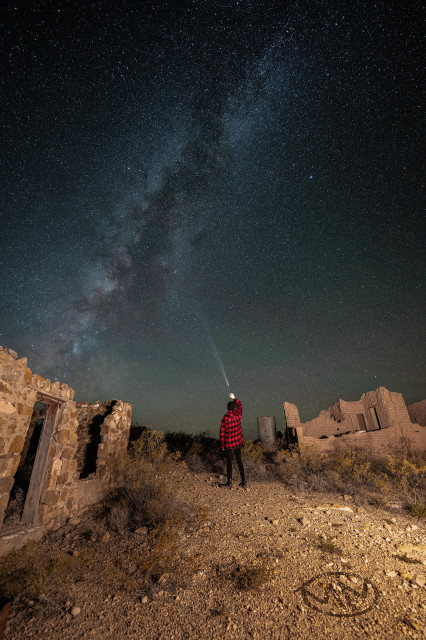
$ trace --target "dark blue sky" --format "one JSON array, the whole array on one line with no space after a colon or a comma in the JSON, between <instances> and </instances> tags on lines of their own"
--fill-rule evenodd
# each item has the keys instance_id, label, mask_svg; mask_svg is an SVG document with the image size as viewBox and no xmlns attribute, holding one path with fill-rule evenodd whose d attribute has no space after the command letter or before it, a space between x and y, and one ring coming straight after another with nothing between
<instances>
[{"instance_id":1,"label":"dark blue sky","mask_svg":"<svg viewBox=\"0 0 426 640\"><path fill-rule=\"evenodd\" d=\"M422 34L420 2L322 1L220 1L106 2L6 2L2 11L6 45L3 111L5 166L1 216L0 259L2 290L0 343L28 356L33 371L71 384L81 401L119 397L133 404L135 420L150 426L189 431L218 428L230 389L243 401L245 434L255 436L256 415L274 415L283 424L282 401L296 402L305 421L340 398L351 400L380 385L402 393L408 403L425 398L425 281L421 123ZM228 390L220 361L231 384Z\"/></svg>"}]
</instances>

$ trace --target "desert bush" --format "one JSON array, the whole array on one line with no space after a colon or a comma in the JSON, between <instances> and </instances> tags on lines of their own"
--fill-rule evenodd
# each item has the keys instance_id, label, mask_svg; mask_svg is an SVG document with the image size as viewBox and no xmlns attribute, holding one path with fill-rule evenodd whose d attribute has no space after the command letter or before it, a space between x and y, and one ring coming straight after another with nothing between
<instances>
[{"instance_id":1,"label":"desert bush","mask_svg":"<svg viewBox=\"0 0 426 640\"><path fill-rule=\"evenodd\" d=\"M390 479L394 487L403 497L408 505L412 506L424 504L425 500L425 491L426 465L424 461L412 459L411 462L405 458L399 460L389 455L387 468ZM419 507L418 512L422 513L423 509Z\"/></svg>"},{"instance_id":2,"label":"desert bush","mask_svg":"<svg viewBox=\"0 0 426 640\"><path fill-rule=\"evenodd\" d=\"M424 503L416 503L418 504L413 504L409 505L408 510L410 514L414 517L421 519L425 519L426 517L426 504Z\"/></svg>"},{"instance_id":3,"label":"desert bush","mask_svg":"<svg viewBox=\"0 0 426 640\"><path fill-rule=\"evenodd\" d=\"M130 475L129 482L110 493L103 503L104 507L103 516L107 524L107 528L114 531L123 532L127 530L134 530L143 526L154 528L166 522L172 522L177 526L186 520L185 505L178 500L173 491L163 480L153 475L152 468L138 465L138 475L137 479Z\"/></svg>"},{"instance_id":4,"label":"desert bush","mask_svg":"<svg viewBox=\"0 0 426 640\"><path fill-rule=\"evenodd\" d=\"M9 518L20 517L22 513L24 506L25 496L24 492L22 488L15 485L16 486L12 489L11 496L5 514L5 520Z\"/></svg>"},{"instance_id":5,"label":"desert bush","mask_svg":"<svg viewBox=\"0 0 426 640\"><path fill-rule=\"evenodd\" d=\"M267 568L262 565L258 566L241 566L232 574L238 589L243 590L257 590L267 582L269 573Z\"/></svg>"},{"instance_id":6,"label":"desert bush","mask_svg":"<svg viewBox=\"0 0 426 640\"><path fill-rule=\"evenodd\" d=\"M410 460L390 456L386 457L362 448L356 449L347 449L342 447L329 456L321 455L313 449L302 451L298 457L291 456L291 464L287 465L288 474L283 476L285 482L296 488L315 491L346 493L368 500L377 505L384 506L393 500L402 498L409 506L425 503L424 490L426 466L422 461L412 456ZM421 517L422 510L420 506L417 511L411 513L417 517Z\"/></svg>"},{"instance_id":7,"label":"desert bush","mask_svg":"<svg viewBox=\"0 0 426 640\"><path fill-rule=\"evenodd\" d=\"M130 448L131 457L135 460L140 459L156 464L164 462L168 455L167 444L165 441L165 433L156 430L144 429L138 439L133 442Z\"/></svg>"},{"instance_id":8,"label":"desert bush","mask_svg":"<svg viewBox=\"0 0 426 640\"><path fill-rule=\"evenodd\" d=\"M72 569L82 560L58 551L52 551L48 549L40 542L29 542L22 548L4 557L0 562L0 592L2 596L11 599L20 596L34 598L48 589L53 590L60 590L72 583Z\"/></svg>"},{"instance_id":9,"label":"desert bush","mask_svg":"<svg viewBox=\"0 0 426 640\"><path fill-rule=\"evenodd\" d=\"M205 432L192 437L191 444L184 458L185 462L192 471L196 472L222 473L224 468L223 461L223 454L220 448L219 441L210 437Z\"/></svg>"},{"instance_id":10,"label":"desert bush","mask_svg":"<svg viewBox=\"0 0 426 640\"><path fill-rule=\"evenodd\" d=\"M335 542L335 541L328 539L324 539L319 542L319 547L322 552L332 554L338 555L342 555L342 551Z\"/></svg>"}]
</instances>

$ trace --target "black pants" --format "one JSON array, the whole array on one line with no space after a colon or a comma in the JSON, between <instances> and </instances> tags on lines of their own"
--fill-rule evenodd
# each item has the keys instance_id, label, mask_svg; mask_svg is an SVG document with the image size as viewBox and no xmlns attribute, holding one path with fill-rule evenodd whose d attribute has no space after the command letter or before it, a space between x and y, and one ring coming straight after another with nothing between
<instances>
[{"instance_id":1,"label":"black pants","mask_svg":"<svg viewBox=\"0 0 426 640\"><path fill-rule=\"evenodd\" d=\"M235 456L236 460L239 470L241 478L241 482L244 483L245 481L245 476L244 469L242 461L241 452L241 448L232 449L229 448L225 449L226 453L227 471L227 479L229 483L232 479L232 460L233 456L232 455L233 451L235 452Z\"/></svg>"}]
</instances>

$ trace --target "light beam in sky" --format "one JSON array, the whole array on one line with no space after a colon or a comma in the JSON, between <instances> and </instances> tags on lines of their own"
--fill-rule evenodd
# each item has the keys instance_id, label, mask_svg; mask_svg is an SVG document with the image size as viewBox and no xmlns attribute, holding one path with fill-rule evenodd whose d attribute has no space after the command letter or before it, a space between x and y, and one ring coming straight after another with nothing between
<instances>
[{"instance_id":1,"label":"light beam in sky","mask_svg":"<svg viewBox=\"0 0 426 640\"><path fill-rule=\"evenodd\" d=\"M206 319L200 314L198 315L202 318L208 340L212 350L214 357L218 364L223 377L228 387L230 387L229 382L224 366L223 362L218 349L215 343L209 326Z\"/></svg>"}]
</instances>

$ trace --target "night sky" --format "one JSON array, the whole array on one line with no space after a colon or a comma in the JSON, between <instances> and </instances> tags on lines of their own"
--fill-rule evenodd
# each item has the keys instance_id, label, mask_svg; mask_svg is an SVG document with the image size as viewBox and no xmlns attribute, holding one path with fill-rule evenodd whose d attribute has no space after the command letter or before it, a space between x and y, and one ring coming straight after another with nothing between
<instances>
[{"instance_id":1,"label":"night sky","mask_svg":"<svg viewBox=\"0 0 426 640\"><path fill-rule=\"evenodd\" d=\"M283 426L283 400L297 404L304 421L340 399L353 400L380 385L402 393L408 404L426 398L425 354L425 282L422 147L422 18L420 2L341 0L240 0L48 2L3 2L2 19L6 53L3 77L2 123L4 159L0 247L1 292L0 343L27 357L32 371L74 387L78 401L118 398L134 404L134 418L144 425L173 430L217 432L231 390L243 402L243 433L256 438L256 416L276 416L278 429Z\"/></svg>"}]
</instances>

